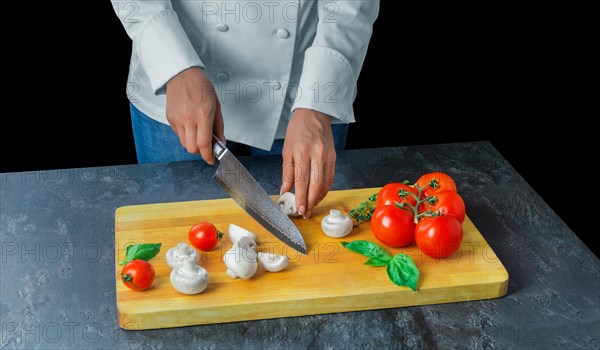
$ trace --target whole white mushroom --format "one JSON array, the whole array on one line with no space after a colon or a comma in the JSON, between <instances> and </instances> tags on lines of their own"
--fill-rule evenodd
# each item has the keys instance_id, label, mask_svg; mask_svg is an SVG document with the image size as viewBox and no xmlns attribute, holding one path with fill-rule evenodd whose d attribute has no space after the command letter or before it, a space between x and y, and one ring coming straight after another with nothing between
<instances>
[{"instance_id":1,"label":"whole white mushroom","mask_svg":"<svg viewBox=\"0 0 600 350\"><path fill-rule=\"evenodd\" d=\"M196 264L192 258L189 258L182 260L181 265L173 270L170 275L170 280L173 287L179 292L185 294L197 294L205 290L208 284L208 271L202 267L196 265Z\"/></svg>"},{"instance_id":2,"label":"whole white mushroom","mask_svg":"<svg viewBox=\"0 0 600 350\"><path fill-rule=\"evenodd\" d=\"M351 231L353 227L353 223L351 219L338 210L332 209L329 214L322 219L321 224L323 232L330 237L339 238L347 236Z\"/></svg>"},{"instance_id":3,"label":"whole white mushroom","mask_svg":"<svg viewBox=\"0 0 600 350\"><path fill-rule=\"evenodd\" d=\"M199 259L199 255L196 250L186 244L182 242L183 243L178 243L176 247L169 249L166 254L166 260L168 265L172 270L176 268L181 266L182 261L186 259L192 258L197 265Z\"/></svg>"}]
</instances>

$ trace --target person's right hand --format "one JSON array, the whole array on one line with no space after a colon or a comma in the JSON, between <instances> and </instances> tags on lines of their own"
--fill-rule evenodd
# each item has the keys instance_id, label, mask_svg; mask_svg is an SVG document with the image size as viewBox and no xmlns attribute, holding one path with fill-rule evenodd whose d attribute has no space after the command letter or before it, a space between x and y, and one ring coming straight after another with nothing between
<instances>
[{"instance_id":1,"label":"person's right hand","mask_svg":"<svg viewBox=\"0 0 600 350\"><path fill-rule=\"evenodd\" d=\"M196 154L200 153L203 159L210 164L214 164L214 158L212 150L212 137L213 133L225 143L224 130L224 125L219 102L213 84L199 67L192 67L180 73L167 82L166 111L166 117L173 130L178 136L182 145L189 153Z\"/></svg>"}]
</instances>

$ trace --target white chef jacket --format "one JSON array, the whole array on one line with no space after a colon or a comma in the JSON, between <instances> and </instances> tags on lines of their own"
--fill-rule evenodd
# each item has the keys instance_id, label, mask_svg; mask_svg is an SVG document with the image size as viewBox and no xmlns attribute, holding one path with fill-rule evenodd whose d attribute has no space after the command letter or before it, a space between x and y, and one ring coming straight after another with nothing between
<instances>
[{"instance_id":1,"label":"white chef jacket","mask_svg":"<svg viewBox=\"0 0 600 350\"><path fill-rule=\"evenodd\" d=\"M334 123L349 123L355 121L352 106L356 93L356 84L366 53L374 22L379 12L379 0L290 0L242 1L224 0L216 1L194 0L112 0L113 7L133 42L133 47L127 86L127 97L137 108L152 118L166 124L166 84L174 76L190 67L201 67L213 83L222 106L226 139L269 150L275 139L283 138L293 110L297 108L309 108L334 117Z\"/></svg>"}]
</instances>

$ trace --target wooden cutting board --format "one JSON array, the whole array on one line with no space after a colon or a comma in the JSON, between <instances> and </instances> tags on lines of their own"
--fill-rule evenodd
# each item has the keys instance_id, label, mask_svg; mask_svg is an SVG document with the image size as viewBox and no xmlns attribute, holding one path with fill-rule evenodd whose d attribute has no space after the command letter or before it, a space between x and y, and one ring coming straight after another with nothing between
<instances>
[{"instance_id":1,"label":"wooden cutting board","mask_svg":"<svg viewBox=\"0 0 600 350\"><path fill-rule=\"evenodd\" d=\"M117 262L124 259L126 245L137 243L163 243L160 254L150 261L157 273L151 289L141 292L131 291L120 280L121 265L115 264L115 277L119 325L123 328L134 330L162 328L362 310L465 301L501 297L507 293L508 274L498 258L468 217L463 224L464 238L461 248L453 255L445 259L432 259L421 253L415 244L402 248L386 248L391 254L404 253L411 256L420 270L417 292L391 284L384 269L363 265L367 258L343 248L340 242L363 239L377 242L370 231L369 223L356 226L349 236L340 239L330 238L323 233L320 226L321 219L333 208L347 212L379 189L372 188L354 190L332 191L318 207L310 220L293 219L304 237L308 251L307 255L301 255L277 240L248 215L231 199L141 205L118 208L116 212L115 235L115 254ZM232 279L227 276L222 256L232 245L226 234L214 251L202 253L200 264L209 271L209 285L203 293L196 295L183 295L172 289L169 278L170 270L166 264L165 252L179 242L187 242L187 232L192 225L201 221L213 222L220 231L226 232L230 222L243 227L259 235L259 250L289 255L291 262L287 269L276 274L261 270L250 280Z\"/></svg>"}]
</instances>

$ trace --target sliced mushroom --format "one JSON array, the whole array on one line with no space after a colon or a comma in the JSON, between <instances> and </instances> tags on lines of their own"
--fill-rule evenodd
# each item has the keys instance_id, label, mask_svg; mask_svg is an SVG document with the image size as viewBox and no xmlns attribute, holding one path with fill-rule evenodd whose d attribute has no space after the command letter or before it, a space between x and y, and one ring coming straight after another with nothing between
<instances>
[{"instance_id":1,"label":"sliced mushroom","mask_svg":"<svg viewBox=\"0 0 600 350\"><path fill-rule=\"evenodd\" d=\"M187 258L181 261L181 265L173 270L170 275L170 281L174 288L179 292L185 294L197 294L205 290L208 284L208 271L202 267L197 266L193 258Z\"/></svg>"},{"instance_id":2,"label":"sliced mushroom","mask_svg":"<svg viewBox=\"0 0 600 350\"><path fill-rule=\"evenodd\" d=\"M281 210L287 215L293 217L299 217L300 215L297 210L295 202L295 195L290 192L286 192L280 196L278 202L278 204Z\"/></svg>"},{"instance_id":3,"label":"sliced mushroom","mask_svg":"<svg viewBox=\"0 0 600 350\"><path fill-rule=\"evenodd\" d=\"M181 266L182 261L189 258L193 259L196 264L199 260L199 255L196 250L186 244L182 242L175 247L168 250L166 254L166 260L168 265L172 270L176 268Z\"/></svg>"},{"instance_id":4,"label":"sliced mushroom","mask_svg":"<svg viewBox=\"0 0 600 350\"><path fill-rule=\"evenodd\" d=\"M245 236L240 238L239 241L235 242L232 248L225 253L223 257L223 261L228 268L227 273L231 278L251 279L255 274L258 267L256 248L256 243L249 237Z\"/></svg>"},{"instance_id":5,"label":"sliced mushroom","mask_svg":"<svg viewBox=\"0 0 600 350\"><path fill-rule=\"evenodd\" d=\"M258 237L253 233L239 226L232 224L230 224L229 229L228 231L231 242L235 244L236 243L243 237L247 237L249 238L256 243L258 242Z\"/></svg>"},{"instance_id":6,"label":"sliced mushroom","mask_svg":"<svg viewBox=\"0 0 600 350\"><path fill-rule=\"evenodd\" d=\"M351 231L353 227L353 223L351 219L338 210L331 209L329 215L325 216L321 222L322 229L326 235L331 236L329 237L339 238L347 236Z\"/></svg>"},{"instance_id":7,"label":"sliced mushroom","mask_svg":"<svg viewBox=\"0 0 600 350\"><path fill-rule=\"evenodd\" d=\"M272 253L266 253L258 252L258 261L261 267L270 272L277 272L281 271L287 267L289 263L289 257Z\"/></svg>"}]
</instances>

